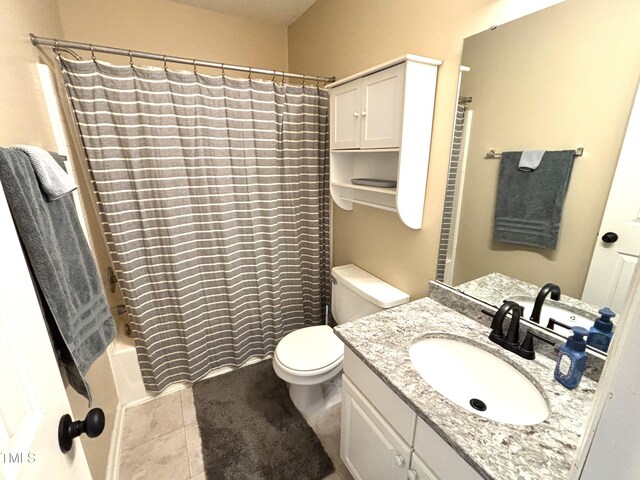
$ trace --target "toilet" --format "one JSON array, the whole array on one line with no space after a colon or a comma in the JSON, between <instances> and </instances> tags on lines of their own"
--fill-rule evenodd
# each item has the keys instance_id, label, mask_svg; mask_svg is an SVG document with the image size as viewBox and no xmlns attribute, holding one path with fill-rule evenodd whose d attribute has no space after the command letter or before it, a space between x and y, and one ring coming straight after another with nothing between
<instances>
[{"instance_id":1,"label":"toilet","mask_svg":"<svg viewBox=\"0 0 640 480\"><path fill-rule=\"evenodd\" d=\"M288 384L290 396L295 406L305 418L313 418L340 401L339 388L335 385L339 382L344 353L344 345L328 325L303 327L286 335L276 346L273 362L273 367L276 375ZM356 265L351 264L332 268L332 316L338 325L408 302L409 295L363 270Z\"/></svg>"}]
</instances>

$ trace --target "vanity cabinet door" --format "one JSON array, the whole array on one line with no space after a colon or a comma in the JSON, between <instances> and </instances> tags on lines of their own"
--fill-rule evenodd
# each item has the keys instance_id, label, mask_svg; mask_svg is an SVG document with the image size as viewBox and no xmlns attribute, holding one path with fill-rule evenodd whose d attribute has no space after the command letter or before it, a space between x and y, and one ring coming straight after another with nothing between
<instances>
[{"instance_id":1,"label":"vanity cabinet door","mask_svg":"<svg viewBox=\"0 0 640 480\"><path fill-rule=\"evenodd\" d=\"M331 149L354 149L360 147L361 115L361 89L360 87L361 79L357 79L332 89L331 94L331 110L330 114L331 118L330 126L331 130Z\"/></svg>"},{"instance_id":2,"label":"vanity cabinet door","mask_svg":"<svg viewBox=\"0 0 640 480\"><path fill-rule=\"evenodd\" d=\"M401 64L361 78L362 88L361 133L360 148L394 148L400 146L404 79L405 64Z\"/></svg>"},{"instance_id":3,"label":"vanity cabinet door","mask_svg":"<svg viewBox=\"0 0 640 480\"><path fill-rule=\"evenodd\" d=\"M408 474L408 480L440 480L431 470L423 460L414 452L412 456L410 468Z\"/></svg>"},{"instance_id":4,"label":"vanity cabinet door","mask_svg":"<svg viewBox=\"0 0 640 480\"><path fill-rule=\"evenodd\" d=\"M348 379L346 374L343 378L343 392L341 436L341 456L348 469L355 480L406 480L407 478L412 449L394 430Z\"/></svg>"},{"instance_id":5,"label":"vanity cabinet door","mask_svg":"<svg viewBox=\"0 0 640 480\"><path fill-rule=\"evenodd\" d=\"M419 419L416 425L415 437L413 444L416 463L421 462L427 467L432 476L424 477L430 480L434 479L439 480L482 480L482 477L449 445L428 425L423 420ZM423 480L419 476L417 480ZM407 478L411 479L411 475Z\"/></svg>"}]
</instances>

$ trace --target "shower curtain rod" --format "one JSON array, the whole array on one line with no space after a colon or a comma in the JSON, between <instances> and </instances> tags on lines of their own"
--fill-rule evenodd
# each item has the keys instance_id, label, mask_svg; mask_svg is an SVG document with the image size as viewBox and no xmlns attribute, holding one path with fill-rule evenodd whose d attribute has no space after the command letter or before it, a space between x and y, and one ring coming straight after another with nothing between
<instances>
[{"instance_id":1,"label":"shower curtain rod","mask_svg":"<svg viewBox=\"0 0 640 480\"><path fill-rule=\"evenodd\" d=\"M194 67L198 66L215 68L223 71L230 70L257 74L272 75L275 80L276 77L302 79L303 83L307 80L318 82L322 82L326 84L335 81L335 77L314 76L280 71L214 62L202 60L186 58L118 48L42 37L30 34L31 43L35 46L41 45L54 47L54 49L72 49L83 50L92 52L92 57L96 53L102 53L127 56L132 64L134 57L138 58L162 61L166 67L166 62L189 65Z\"/></svg>"}]
</instances>

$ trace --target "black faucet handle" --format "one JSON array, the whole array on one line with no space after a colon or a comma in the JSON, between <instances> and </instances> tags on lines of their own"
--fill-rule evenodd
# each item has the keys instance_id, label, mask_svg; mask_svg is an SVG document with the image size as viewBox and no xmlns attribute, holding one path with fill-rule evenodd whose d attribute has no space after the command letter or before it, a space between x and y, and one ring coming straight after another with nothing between
<instances>
[{"instance_id":1,"label":"black faucet handle","mask_svg":"<svg viewBox=\"0 0 640 480\"><path fill-rule=\"evenodd\" d=\"M515 302L511 302L511 322L509 326L506 339L507 343L512 345L517 346L519 341L519 333L520 321L523 310L522 306Z\"/></svg>"},{"instance_id":2,"label":"black faucet handle","mask_svg":"<svg viewBox=\"0 0 640 480\"><path fill-rule=\"evenodd\" d=\"M535 333L530 330L528 330L526 335L520 347L520 356L526 359L530 359L531 360L535 359L535 354L533 338L534 337L542 341L551 345L555 345L555 343Z\"/></svg>"},{"instance_id":3,"label":"black faucet handle","mask_svg":"<svg viewBox=\"0 0 640 480\"><path fill-rule=\"evenodd\" d=\"M549 318L549 320L547 324L547 328L551 330L554 330L554 326L557 325L567 329L567 330L571 330L571 327L553 318Z\"/></svg>"}]
</instances>

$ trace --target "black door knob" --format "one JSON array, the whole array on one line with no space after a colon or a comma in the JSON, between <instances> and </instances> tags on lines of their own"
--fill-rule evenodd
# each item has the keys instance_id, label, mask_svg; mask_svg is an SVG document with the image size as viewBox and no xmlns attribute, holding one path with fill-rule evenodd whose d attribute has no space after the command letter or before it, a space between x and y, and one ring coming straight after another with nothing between
<instances>
[{"instance_id":1,"label":"black door knob","mask_svg":"<svg viewBox=\"0 0 640 480\"><path fill-rule=\"evenodd\" d=\"M601 237L603 242L608 243L614 243L619 239L618 235L614 232L607 232Z\"/></svg>"},{"instance_id":2,"label":"black door knob","mask_svg":"<svg viewBox=\"0 0 640 480\"><path fill-rule=\"evenodd\" d=\"M105 416L103 411L99 408L94 408L89 411L83 421L72 421L71 416L67 414L62 416L59 423L58 438L58 442L61 450L64 454L71 449L73 439L79 436L83 433L86 433L88 437L93 438L97 437L103 432L105 424Z\"/></svg>"}]
</instances>

